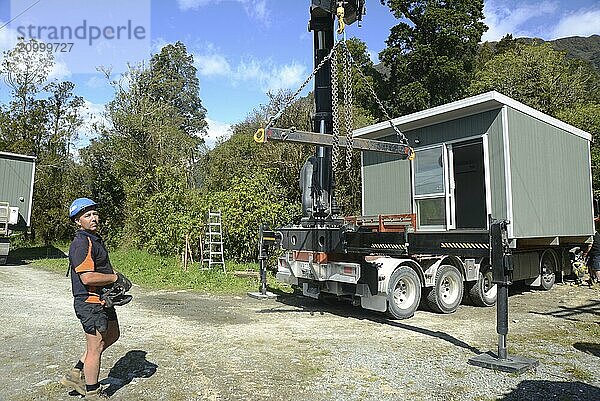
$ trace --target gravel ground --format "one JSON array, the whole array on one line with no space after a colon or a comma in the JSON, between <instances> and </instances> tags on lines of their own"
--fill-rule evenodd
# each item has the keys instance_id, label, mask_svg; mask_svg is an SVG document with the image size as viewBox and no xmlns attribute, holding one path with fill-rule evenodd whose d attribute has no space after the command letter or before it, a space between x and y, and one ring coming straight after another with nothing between
<instances>
[{"instance_id":1,"label":"gravel ground","mask_svg":"<svg viewBox=\"0 0 600 401\"><path fill-rule=\"evenodd\" d=\"M341 302L319 302L301 297L281 296L276 300L260 301L244 297L227 297L180 292L150 291L133 286L134 301L118 310L122 334L120 340L104 354L101 378L113 400L510 400L600 400L600 338L600 290L558 284L549 292L523 290L510 296L509 354L540 360L539 368L520 375L496 372L468 365L468 359L480 353L496 349L495 309L462 305L454 315L440 315L420 310L409 320L391 321L376 313L361 310ZM0 400L78 400L79 396L71 394L56 382L78 358L84 343L82 331L73 313L69 280L60 274L24 266L0 266Z\"/></svg>"}]
</instances>

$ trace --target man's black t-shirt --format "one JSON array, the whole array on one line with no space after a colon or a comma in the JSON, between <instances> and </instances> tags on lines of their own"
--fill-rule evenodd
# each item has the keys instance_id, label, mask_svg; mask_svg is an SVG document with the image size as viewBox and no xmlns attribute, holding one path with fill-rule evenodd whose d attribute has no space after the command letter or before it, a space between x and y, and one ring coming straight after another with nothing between
<instances>
[{"instance_id":1,"label":"man's black t-shirt","mask_svg":"<svg viewBox=\"0 0 600 401\"><path fill-rule=\"evenodd\" d=\"M600 257L600 234L597 230L594 235L594 237L592 247L588 253L588 257L592 258L596 257Z\"/></svg>"},{"instance_id":2,"label":"man's black t-shirt","mask_svg":"<svg viewBox=\"0 0 600 401\"><path fill-rule=\"evenodd\" d=\"M83 230L78 230L72 243L69 250L69 259L72 287L73 296L89 303L101 303L100 296L103 287L88 286L84 285L79 275L86 272L97 272L109 274L113 274L114 272L109 259L108 252L101 238L101 237Z\"/></svg>"}]
</instances>

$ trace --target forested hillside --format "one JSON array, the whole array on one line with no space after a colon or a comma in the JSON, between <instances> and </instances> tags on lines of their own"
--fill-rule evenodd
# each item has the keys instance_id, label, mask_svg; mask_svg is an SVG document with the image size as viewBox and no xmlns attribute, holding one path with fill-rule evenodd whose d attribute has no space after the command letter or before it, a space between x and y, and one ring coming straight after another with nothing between
<instances>
[{"instance_id":1,"label":"forested hillside","mask_svg":"<svg viewBox=\"0 0 600 401\"><path fill-rule=\"evenodd\" d=\"M593 35L589 37L570 37L553 40L548 42L552 47L553 49L566 52L567 57L587 61L594 66L600 72L600 35ZM535 41L536 42L543 43L544 41L540 39L519 38L518 41L526 44L530 44Z\"/></svg>"},{"instance_id":2,"label":"forested hillside","mask_svg":"<svg viewBox=\"0 0 600 401\"><path fill-rule=\"evenodd\" d=\"M104 71L114 95L105 108L103 120L86 129L95 138L87 147L72 151L78 134L84 128L83 99L75 95L73 82L48 79L54 62L51 53L27 53L21 40L15 48L3 54L0 71L11 99L0 107L0 150L38 156L34 196L33 229L36 240L48 243L71 239L73 228L67 217L68 204L77 196L88 196L100 202L106 237L112 246L130 246L161 255L179 255L184 250L186 234L193 244L198 244L208 208L220 209L223 213L227 258L239 260L255 259L258 224L282 225L297 221L300 216L300 190L298 182L300 167L313 152L312 147L283 143L256 144L252 135L291 98L289 92L268 93L268 102L248 111L246 118L233 125L230 137L222 138L212 150L205 147L206 111L199 90L199 79L192 55L183 42L169 43L148 59L130 65L127 72L119 77ZM371 92L371 86L393 118L494 89L591 133L595 138L600 136L600 74L597 66L600 37L567 38L548 43L512 39L509 35L497 43L480 43L485 27L482 0L441 1L427 7L415 6L424 2L388 0L383 2L399 22L392 28L378 68L372 63L366 44L358 38L349 39L347 45L360 72L352 70L352 128L358 128L385 119ZM361 186L360 155L353 151L351 168L342 168L336 175L338 203L344 215L360 214ZM277 126L310 130L314 107L312 93L294 100L277 121ZM594 188L600 189L600 146L592 143ZM568 57L556 47L568 48ZM581 59L596 62L595 69Z\"/></svg>"}]
</instances>

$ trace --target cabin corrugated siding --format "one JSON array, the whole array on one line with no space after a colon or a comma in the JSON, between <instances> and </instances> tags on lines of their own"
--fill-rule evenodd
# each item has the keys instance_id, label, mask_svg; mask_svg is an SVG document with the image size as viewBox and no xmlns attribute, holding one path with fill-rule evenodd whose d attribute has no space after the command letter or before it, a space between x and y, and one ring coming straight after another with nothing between
<instances>
[{"instance_id":1,"label":"cabin corrugated siding","mask_svg":"<svg viewBox=\"0 0 600 401\"><path fill-rule=\"evenodd\" d=\"M7 202L13 207L18 207L20 216L19 220L29 225L28 217L31 206L30 199L32 171L35 167L34 162L30 159L16 156L0 154L0 202Z\"/></svg>"},{"instance_id":2,"label":"cabin corrugated siding","mask_svg":"<svg viewBox=\"0 0 600 401\"><path fill-rule=\"evenodd\" d=\"M398 214L411 213L412 206L411 193L410 168L410 162L406 160L402 160L397 156L388 154L372 152L363 152L362 157L363 189L363 215L392 214Z\"/></svg>"},{"instance_id":3,"label":"cabin corrugated siding","mask_svg":"<svg viewBox=\"0 0 600 401\"><path fill-rule=\"evenodd\" d=\"M513 215L512 221L514 238L590 235L594 233L591 199L591 178L589 168L589 141L526 115L519 111L508 107L508 123Z\"/></svg>"}]
</instances>

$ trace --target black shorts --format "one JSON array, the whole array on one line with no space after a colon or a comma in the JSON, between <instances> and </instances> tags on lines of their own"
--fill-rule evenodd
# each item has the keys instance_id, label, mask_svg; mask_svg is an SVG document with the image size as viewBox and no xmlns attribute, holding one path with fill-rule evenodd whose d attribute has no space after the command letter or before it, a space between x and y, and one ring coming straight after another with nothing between
<instances>
[{"instance_id":1,"label":"black shorts","mask_svg":"<svg viewBox=\"0 0 600 401\"><path fill-rule=\"evenodd\" d=\"M100 304L84 302L82 299L75 298L74 303L74 307L76 315L81 322L82 325L85 332L89 334L95 334L96 330L100 332L106 332L108 328L108 321L117 321L117 316L114 308L105 308Z\"/></svg>"},{"instance_id":2,"label":"black shorts","mask_svg":"<svg viewBox=\"0 0 600 401\"><path fill-rule=\"evenodd\" d=\"M589 265L593 271L600 271L600 256L593 256L589 262Z\"/></svg>"}]
</instances>

